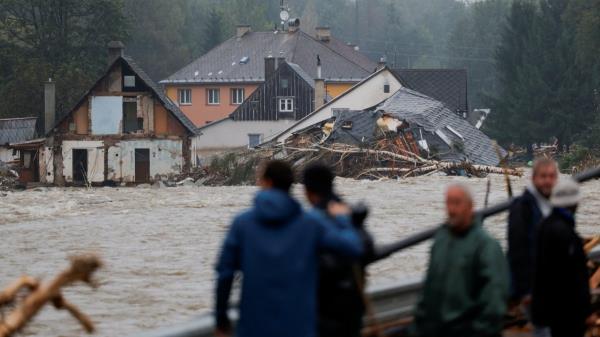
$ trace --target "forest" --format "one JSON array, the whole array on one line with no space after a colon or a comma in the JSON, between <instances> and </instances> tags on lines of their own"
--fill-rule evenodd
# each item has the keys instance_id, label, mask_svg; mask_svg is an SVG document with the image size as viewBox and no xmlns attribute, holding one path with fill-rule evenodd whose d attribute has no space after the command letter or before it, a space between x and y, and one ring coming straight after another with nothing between
<instances>
[{"instance_id":1,"label":"forest","mask_svg":"<svg viewBox=\"0 0 600 337\"><path fill-rule=\"evenodd\" d=\"M310 33L318 26L331 26L334 37L357 46L374 61L384 58L389 66L397 68L466 68L469 75L469 99L471 108L489 108L492 112L485 125L486 131L504 145L529 146L533 143L548 142L555 138L563 145L582 144L588 147L600 147L600 11L600 0L485 0L473 1L439 0L285 0L284 5L294 17L300 17L302 29ZM280 0L0 0L0 118L39 115L43 108L43 82L50 78L57 83L57 114L64 114L105 68L107 60L106 44L113 39L125 42L127 54L135 58L154 80L159 81L233 35L236 24L251 24L253 30L274 30L279 21Z\"/></svg>"}]
</instances>

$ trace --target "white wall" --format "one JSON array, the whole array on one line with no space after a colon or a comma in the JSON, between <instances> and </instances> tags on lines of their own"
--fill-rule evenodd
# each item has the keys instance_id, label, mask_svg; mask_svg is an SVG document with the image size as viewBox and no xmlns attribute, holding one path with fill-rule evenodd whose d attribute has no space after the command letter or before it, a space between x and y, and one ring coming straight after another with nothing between
<instances>
[{"instance_id":1,"label":"white wall","mask_svg":"<svg viewBox=\"0 0 600 337\"><path fill-rule=\"evenodd\" d=\"M292 120L266 121L235 121L231 119L227 119L213 123L205 127L200 130L200 135L196 136L192 139L192 162L195 163L195 158L199 151L209 149L222 149L244 147L248 147L248 134L261 134L263 140L270 138L290 127L296 122Z\"/></svg>"},{"instance_id":2,"label":"white wall","mask_svg":"<svg viewBox=\"0 0 600 337\"><path fill-rule=\"evenodd\" d=\"M0 146L0 161L5 162L9 162L19 160L19 155L17 150L17 155L13 156L13 150L3 146Z\"/></svg>"},{"instance_id":3,"label":"white wall","mask_svg":"<svg viewBox=\"0 0 600 337\"><path fill-rule=\"evenodd\" d=\"M372 107L380 103L390 97L403 86L387 68L378 73L349 89L346 93L339 96L335 99L317 110L300 121L291 128L283 133L270 138L266 138L265 141L275 140L277 142L282 142L297 131L332 117L334 109L341 109L360 110ZM383 89L385 84L390 85L389 93L385 93Z\"/></svg>"},{"instance_id":4,"label":"white wall","mask_svg":"<svg viewBox=\"0 0 600 337\"><path fill-rule=\"evenodd\" d=\"M99 183L104 181L104 154L103 141L62 141L63 173L66 182L73 182L73 149L84 149L88 150L88 180L91 182Z\"/></svg>"},{"instance_id":5,"label":"white wall","mask_svg":"<svg viewBox=\"0 0 600 337\"><path fill-rule=\"evenodd\" d=\"M132 140L122 141L108 148L108 171L107 176L108 180L128 182L135 182L135 149L149 149L150 155L150 173L151 179L155 179L172 174L178 174L182 172L184 160L183 155L182 140L159 140L145 139L143 140Z\"/></svg>"},{"instance_id":6,"label":"white wall","mask_svg":"<svg viewBox=\"0 0 600 337\"><path fill-rule=\"evenodd\" d=\"M54 182L54 161L53 163L54 158L52 148L44 146L45 147L40 148L39 154L40 178L40 182L44 183L53 184Z\"/></svg>"}]
</instances>

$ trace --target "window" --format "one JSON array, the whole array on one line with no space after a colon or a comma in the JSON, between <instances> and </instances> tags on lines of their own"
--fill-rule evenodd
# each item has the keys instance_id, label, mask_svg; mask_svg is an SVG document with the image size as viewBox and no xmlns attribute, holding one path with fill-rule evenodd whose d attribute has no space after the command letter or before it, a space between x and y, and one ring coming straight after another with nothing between
<instances>
[{"instance_id":1,"label":"window","mask_svg":"<svg viewBox=\"0 0 600 337\"><path fill-rule=\"evenodd\" d=\"M242 104L245 98L244 95L244 89L242 88L232 88L231 91L231 104L235 104L237 105Z\"/></svg>"},{"instance_id":2,"label":"window","mask_svg":"<svg viewBox=\"0 0 600 337\"><path fill-rule=\"evenodd\" d=\"M248 134L248 139L249 139L248 143L248 147L251 148L253 148L259 145L260 145L262 136L261 134Z\"/></svg>"},{"instance_id":3,"label":"window","mask_svg":"<svg viewBox=\"0 0 600 337\"><path fill-rule=\"evenodd\" d=\"M280 87L283 89L287 89L289 86L289 82L287 78L284 78L280 79Z\"/></svg>"},{"instance_id":4,"label":"window","mask_svg":"<svg viewBox=\"0 0 600 337\"><path fill-rule=\"evenodd\" d=\"M390 86L389 84L385 84L384 87L384 93L390 93Z\"/></svg>"},{"instance_id":5,"label":"window","mask_svg":"<svg viewBox=\"0 0 600 337\"><path fill-rule=\"evenodd\" d=\"M207 89L207 103L210 105L219 105L220 103L220 89Z\"/></svg>"},{"instance_id":6,"label":"window","mask_svg":"<svg viewBox=\"0 0 600 337\"><path fill-rule=\"evenodd\" d=\"M138 118L137 111L137 103L134 99L134 101L123 101L123 133L130 133L135 132L139 130L143 130L143 118Z\"/></svg>"},{"instance_id":7,"label":"window","mask_svg":"<svg viewBox=\"0 0 600 337\"><path fill-rule=\"evenodd\" d=\"M293 112L294 110L294 102L293 98L280 98L279 101L279 112Z\"/></svg>"},{"instance_id":8,"label":"window","mask_svg":"<svg viewBox=\"0 0 600 337\"><path fill-rule=\"evenodd\" d=\"M134 88L136 85L135 76L124 76L124 87L129 88Z\"/></svg>"},{"instance_id":9,"label":"window","mask_svg":"<svg viewBox=\"0 0 600 337\"><path fill-rule=\"evenodd\" d=\"M192 89L179 89L178 92L178 96L179 104L182 105L189 105L192 103L191 90Z\"/></svg>"}]
</instances>

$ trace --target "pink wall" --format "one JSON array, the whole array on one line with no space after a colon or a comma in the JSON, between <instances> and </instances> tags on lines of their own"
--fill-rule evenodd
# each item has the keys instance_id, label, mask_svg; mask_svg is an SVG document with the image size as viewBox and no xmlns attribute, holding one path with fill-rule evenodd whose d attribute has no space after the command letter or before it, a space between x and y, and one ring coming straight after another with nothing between
<instances>
[{"instance_id":1,"label":"pink wall","mask_svg":"<svg viewBox=\"0 0 600 337\"><path fill-rule=\"evenodd\" d=\"M178 89L183 88L188 88L192 90L192 101L191 105L178 104L180 108L198 127L203 126L210 122L216 121L226 117L234 111L240 105L232 104L230 94L232 88L243 88L246 100L258 86L258 84L196 84L187 86L179 85L176 86L168 85L167 90L167 94L174 102L179 103L178 94ZM220 103L217 105L208 105L207 90L208 88L220 89Z\"/></svg>"}]
</instances>

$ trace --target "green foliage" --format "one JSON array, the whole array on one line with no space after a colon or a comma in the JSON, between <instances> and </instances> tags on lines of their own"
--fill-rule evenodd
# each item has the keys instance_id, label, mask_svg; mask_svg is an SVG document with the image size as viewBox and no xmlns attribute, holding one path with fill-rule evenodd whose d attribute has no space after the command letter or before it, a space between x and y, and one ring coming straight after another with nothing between
<instances>
[{"instance_id":1,"label":"green foliage","mask_svg":"<svg viewBox=\"0 0 600 337\"><path fill-rule=\"evenodd\" d=\"M207 170L212 183L217 183L220 185L232 186L239 185L246 185L253 184L256 179L256 170L262 160L260 156L254 153L248 152L241 153L237 152L231 152L221 156L217 156L213 158Z\"/></svg>"},{"instance_id":2,"label":"green foliage","mask_svg":"<svg viewBox=\"0 0 600 337\"><path fill-rule=\"evenodd\" d=\"M500 88L498 94L490 98L493 111L487 125L487 131L503 143L513 143L524 146L537 142L549 141L553 137L558 138L561 144L571 144L577 140L590 124L594 117L593 93L594 89L594 73L577 61L576 35L577 31L576 25L568 17L569 0L543 0L536 5L533 1L518 0L513 2L507 25L504 30L500 47L496 56Z\"/></svg>"},{"instance_id":3,"label":"green foliage","mask_svg":"<svg viewBox=\"0 0 600 337\"><path fill-rule=\"evenodd\" d=\"M57 83L57 109L61 114L71 105L91 83L94 77L106 67L106 44L112 40L121 40L125 38L126 25L122 12L122 1L118 0L0 0L0 54L2 67L0 69L0 116L38 116L43 109L42 97L43 89L43 82L51 78Z\"/></svg>"}]
</instances>

